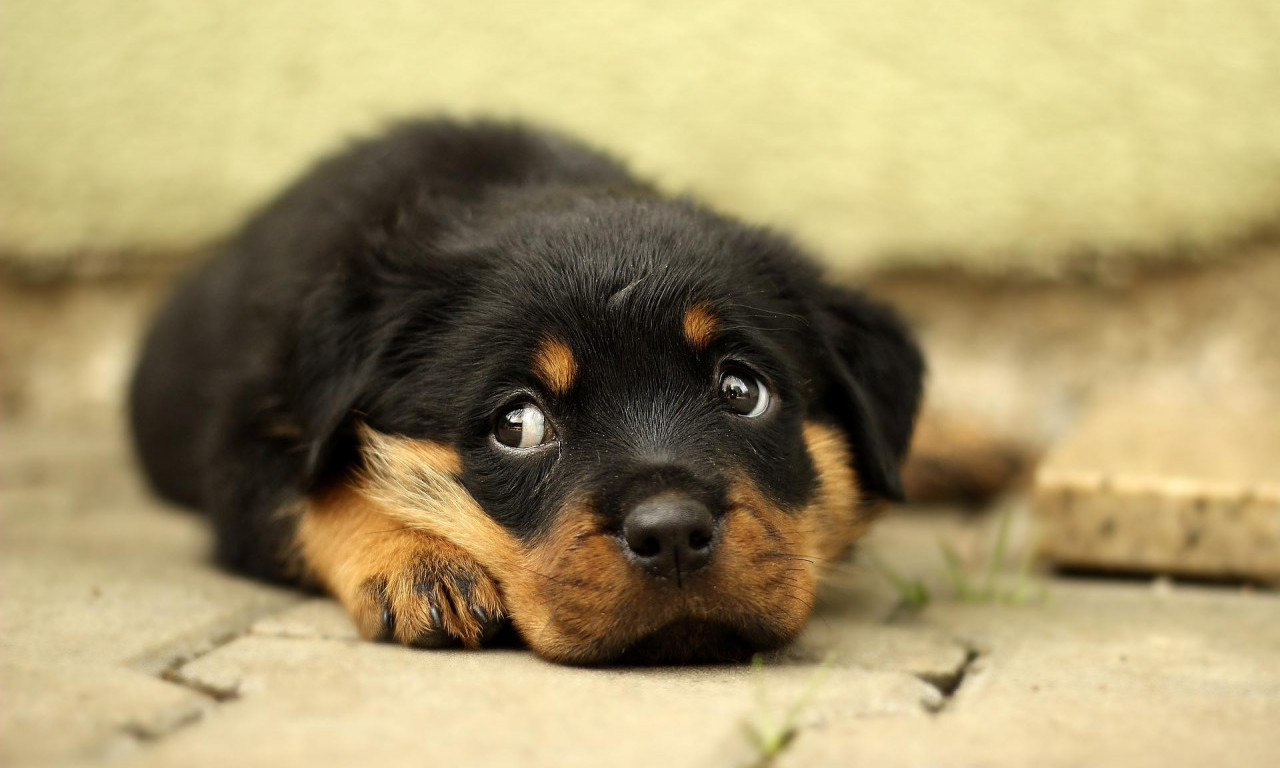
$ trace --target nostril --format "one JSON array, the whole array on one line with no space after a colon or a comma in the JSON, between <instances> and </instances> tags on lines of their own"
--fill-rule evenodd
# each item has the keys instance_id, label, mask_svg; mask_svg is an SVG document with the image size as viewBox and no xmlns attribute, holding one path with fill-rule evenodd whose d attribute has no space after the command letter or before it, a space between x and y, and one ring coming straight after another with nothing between
<instances>
[{"instance_id":1,"label":"nostril","mask_svg":"<svg viewBox=\"0 0 1280 768\"><path fill-rule=\"evenodd\" d=\"M695 530L690 533L688 540L688 544L691 549L696 551L705 549L710 545L712 538L710 530Z\"/></svg>"},{"instance_id":2,"label":"nostril","mask_svg":"<svg viewBox=\"0 0 1280 768\"><path fill-rule=\"evenodd\" d=\"M635 542L628 542L628 547L638 556L644 558L654 557L660 553L662 548L660 542L654 536L649 536L640 539Z\"/></svg>"}]
</instances>

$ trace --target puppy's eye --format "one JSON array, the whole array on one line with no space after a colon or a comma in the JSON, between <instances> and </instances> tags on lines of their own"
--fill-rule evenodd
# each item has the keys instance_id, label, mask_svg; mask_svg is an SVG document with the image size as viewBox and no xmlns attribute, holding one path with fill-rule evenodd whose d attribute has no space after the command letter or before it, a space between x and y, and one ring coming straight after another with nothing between
<instances>
[{"instance_id":1,"label":"puppy's eye","mask_svg":"<svg viewBox=\"0 0 1280 768\"><path fill-rule=\"evenodd\" d=\"M768 409L771 399L770 391L754 376L741 368L730 368L722 374L719 383L719 394L730 411L748 418L755 418L760 416Z\"/></svg>"},{"instance_id":2,"label":"puppy's eye","mask_svg":"<svg viewBox=\"0 0 1280 768\"><path fill-rule=\"evenodd\" d=\"M494 428L494 436L501 444L513 448L530 448L549 443L555 439L555 432L547 422L542 410L532 403L525 402L514 405L497 418Z\"/></svg>"}]
</instances>

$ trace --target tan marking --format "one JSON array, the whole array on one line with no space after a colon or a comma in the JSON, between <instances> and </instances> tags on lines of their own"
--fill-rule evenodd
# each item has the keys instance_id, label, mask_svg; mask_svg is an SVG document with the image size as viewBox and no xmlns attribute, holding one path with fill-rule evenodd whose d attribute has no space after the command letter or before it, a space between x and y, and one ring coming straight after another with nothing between
<instances>
[{"instance_id":1,"label":"tan marking","mask_svg":"<svg viewBox=\"0 0 1280 768\"><path fill-rule=\"evenodd\" d=\"M565 511L549 535L526 552L523 567L526 576L518 591L505 593L523 636L540 655L559 662L592 664L616 658L645 636L672 623L687 619L758 625L766 636L756 638L764 646L778 646L792 639L804 625L814 602L813 567L791 550L804 537L798 527L802 518L775 508L747 481L737 482L731 495L731 508L722 521L720 539L709 566L688 578L683 587L657 581L627 561L616 537L603 531L590 510L578 504ZM664 662L693 660L706 651L691 637L685 647L663 646Z\"/></svg>"},{"instance_id":2,"label":"tan marking","mask_svg":"<svg viewBox=\"0 0 1280 768\"><path fill-rule=\"evenodd\" d=\"M855 541L864 534L880 509L878 505L871 506L859 504L860 493L852 465L852 458L846 438L835 428L815 422L805 422L804 439L818 476L819 484L817 494L806 515L812 522L811 554L825 564L844 556Z\"/></svg>"},{"instance_id":3,"label":"tan marking","mask_svg":"<svg viewBox=\"0 0 1280 768\"><path fill-rule=\"evenodd\" d=\"M553 529L532 544L524 545L486 514L459 483L457 455L445 446L381 434L362 427L366 473L360 480L363 493L382 507L391 519L449 541L466 551L497 581L506 612L531 648L549 660L571 663L596 663L614 658L640 637L682 617L733 620L744 616L768 629L770 644L782 644L800 630L812 604L813 581L810 566L783 553L802 537L793 529L800 518L776 510L746 483L735 498L735 506L725 520L717 555L707 569L695 575L702 587L679 589L658 583L626 560L616 537L604 531L586 504L572 503L559 514ZM781 541L770 539L769 527L780 533Z\"/></svg>"},{"instance_id":4,"label":"tan marking","mask_svg":"<svg viewBox=\"0 0 1280 768\"><path fill-rule=\"evenodd\" d=\"M309 498L299 522L295 545L309 577L327 589L347 608L362 636L368 639L394 639L405 644L417 644L443 630L472 648L479 645L484 627L470 609L479 608L493 618L505 614L497 587L488 573L465 551L440 536L413 527L396 518L358 486L343 485ZM384 638L383 609L389 609L394 617L393 638ZM439 609L440 627L429 614L432 601ZM455 576L467 584L466 593L460 593Z\"/></svg>"},{"instance_id":5,"label":"tan marking","mask_svg":"<svg viewBox=\"0 0 1280 768\"><path fill-rule=\"evenodd\" d=\"M534 372L553 394L564 395L573 385L577 371L577 363L570 348L562 341L553 337L545 337L541 343L533 359Z\"/></svg>"},{"instance_id":6,"label":"tan marking","mask_svg":"<svg viewBox=\"0 0 1280 768\"><path fill-rule=\"evenodd\" d=\"M758 626L762 634L756 640L765 645L780 645L798 634L812 609L815 585L825 563L842 555L869 524L871 516L857 505L857 488L844 437L832 428L808 422L804 435L820 479L815 501L803 510L786 511L771 503L747 477L733 480L715 556L709 565L681 588L654 580L626 560L616 536L605 531L588 505L576 500L560 512L550 532L525 545L485 513L460 483L460 459L452 449L435 443L392 436L361 427L366 472L358 480L359 493L386 519L464 550L497 583L503 607L529 646L548 660L571 663L597 663L617 657L644 636L675 621L688 618ZM668 660L680 660L684 651L694 652L697 640L689 640L689 648L664 648ZM353 533L345 529L333 537L336 547Z\"/></svg>"},{"instance_id":7,"label":"tan marking","mask_svg":"<svg viewBox=\"0 0 1280 768\"><path fill-rule=\"evenodd\" d=\"M462 485L459 478L461 463L456 453L446 446L379 433L366 427L359 428L366 470L359 482L365 493L385 509L388 515L403 524L454 543L475 558L486 571L494 576L501 590L506 613L533 649L552 659L564 654L546 652L540 641L550 617L546 593L555 587L532 557L529 548L488 516Z\"/></svg>"},{"instance_id":8,"label":"tan marking","mask_svg":"<svg viewBox=\"0 0 1280 768\"><path fill-rule=\"evenodd\" d=\"M719 325L719 320L712 312L709 306L704 303L699 303L687 308L683 318L683 332L686 340L696 351L701 351L711 344Z\"/></svg>"},{"instance_id":9,"label":"tan marking","mask_svg":"<svg viewBox=\"0 0 1280 768\"><path fill-rule=\"evenodd\" d=\"M463 548L486 565L512 562L519 558L521 546L517 540L484 512L460 482L461 459L451 447L437 443L390 435L362 426L358 429L366 469L357 482L367 496L380 504L387 514L404 525L433 533Z\"/></svg>"}]
</instances>

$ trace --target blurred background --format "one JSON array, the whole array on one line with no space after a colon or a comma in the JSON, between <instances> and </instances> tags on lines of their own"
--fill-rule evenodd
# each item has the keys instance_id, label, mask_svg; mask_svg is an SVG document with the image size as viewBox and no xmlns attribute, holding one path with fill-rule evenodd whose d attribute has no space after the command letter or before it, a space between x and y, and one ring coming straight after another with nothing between
<instances>
[{"instance_id":1,"label":"blurred background","mask_svg":"<svg viewBox=\"0 0 1280 768\"><path fill-rule=\"evenodd\" d=\"M935 354L934 398L964 404L1038 437L1050 437L1073 417L1076 401L1122 365L1151 366L1168 351L1199 367L1177 371L1217 379L1249 364L1252 320L1237 318L1248 289L1276 286L1274 269L1233 282L1226 263L1270 248L1280 230L1280 9L1265 0L1207 4L1097 0L1038 6L995 0L917 3L908 10L867 2L805 2L785 10L760 2L642 3L351 3L334 0L43 2L16 0L3 6L4 45L0 49L0 257L12 319L5 324L5 415L84 417L82 406L115 407L149 278L163 279L193 261L319 156L405 116L438 113L518 118L555 126L610 150L670 191L691 192L726 212L792 232L842 277L870 282L887 275L932 345L953 334L958 345ZM917 285L946 286L937 296L900 284L908 274ZM1059 344L1075 345L1070 363L1055 368Z\"/></svg>"},{"instance_id":2,"label":"blurred background","mask_svg":"<svg viewBox=\"0 0 1280 768\"><path fill-rule=\"evenodd\" d=\"M70 531L98 498L142 499L121 431L122 392L146 319L176 276L204 257L246 216L321 156L402 118L427 114L513 118L553 126L607 149L670 192L690 192L724 212L790 232L837 277L897 304L918 331L930 358L929 407L1043 459L1035 484L1021 495L1040 515L1043 559L1067 567L1269 582L1280 578L1280 5L1270 0L1078 0L1069 3L808 1L786 5L750 0L543 3L302 0L8 0L0 6L0 488L6 492L11 574L10 624L56 599L41 592L52 533L12 510L56 508ZM101 552L134 552L123 538ZM71 617L65 636L84 632Z\"/></svg>"},{"instance_id":3,"label":"blurred background","mask_svg":"<svg viewBox=\"0 0 1280 768\"><path fill-rule=\"evenodd\" d=\"M1213 4L1084 0L1062 8L995 1L916 3L908 11L876 3L817 0L782 10L762 2L554 3L345 3L337 0L173 3L143 0L19 2L5 4L4 249L14 256L44 261L89 253L121 259L184 252L222 233L322 153L405 115L438 112L508 116L548 123L608 147L672 189L688 189L746 217L793 229L844 270L910 262L1056 276L1083 257L1201 251L1252 235L1272 220L1280 193L1280 71L1274 3L1247 0Z\"/></svg>"}]
</instances>

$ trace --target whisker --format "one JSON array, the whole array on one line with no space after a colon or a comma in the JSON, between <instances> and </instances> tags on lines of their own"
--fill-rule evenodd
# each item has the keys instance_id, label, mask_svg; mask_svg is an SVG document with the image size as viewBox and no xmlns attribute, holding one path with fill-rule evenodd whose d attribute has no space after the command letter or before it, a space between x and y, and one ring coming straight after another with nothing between
<instances>
[{"instance_id":1,"label":"whisker","mask_svg":"<svg viewBox=\"0 0 1280 768\"><path fill-rule=\"evenodd\" d=\"M421 530L415 526L403 525L401 527L383 530L365 531L359 533L358 536L365 536L377 534L387 534L398 533L410 530Z\"/></svg>"},{"instance_id":2,"label":"whisker","mask_svg":"<svg viewBox=\"0 0 1280 768\"><path fill-rule=\"evenodd\" d=\"M518 563L509 563L513 566L533 575L543 578L559 586L573 586L557 578Z\"/></svg>"},{"instance_id":3,"label":"whisker","mask_svg":"<svg viewBox=\"0 0 1280 768\"><path fill-rule=\"evenodd\" d=\"M818 559L782 552L773 552L760 555L761 558L768 559L777 559L799 561L806 562L812 564L817 563Z\"/></svg>"}]
</instances>

